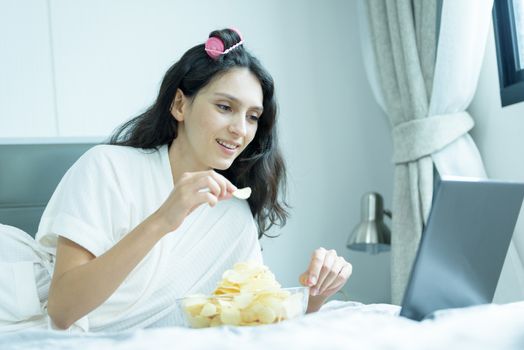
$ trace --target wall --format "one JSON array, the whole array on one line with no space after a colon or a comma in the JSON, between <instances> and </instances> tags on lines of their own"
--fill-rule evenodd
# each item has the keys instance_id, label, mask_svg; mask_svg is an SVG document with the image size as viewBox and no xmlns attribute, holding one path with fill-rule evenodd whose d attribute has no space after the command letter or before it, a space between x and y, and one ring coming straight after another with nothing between
<instances>
[{"instance_id":1,"label":"wall","mask_svg":"<svg viewBox=\"0 0 524 350\"><path fill-rule=\"evenodd\" d=\"M477 144L484 161L488 176L492 178L524 182L524 113L524 102L501 108L494 34L492 29L488 38L483 64L476 93L469 109L476 123L475 127L472 132L472 136ZM506 260L494 301L504 302L524 300L524 272L523 265L516 260L512 263L510 259ZM514 234L514 240L517 251L520 257L524 258L524 208L520 214Z\"/></svg>"},{"instance_id":2,"label":"wall","mask_svg":"<svg viewBox=\"0 0 524 350\"><path fill-rule=\"evenodd\" d=\"M16 136L56 136L55 101L48 13L45 1L35 0L27 0L22 7L19 1L0 1L0 137Z\"/></svg>"},{"instance_id":3,"label":"wall","mask_svg":"<svg viewBox=\"0 0 524 350\"><path fill-rule=\"evenodd\" d=\"M338 1L315 1L302 6L302 11L286 18L287 24L280 34L283 42L294 43L293 50L279 48L280 56L293 63L282 65L283 71L277 70L281 103L281 138L290 169L290 201L294 208L291 218L278 239L263 239L265 259L285 285L296 285L299 274L305 270L313 250L318 247L334 248L354 264L354 272L346 292L351 299L367 302L382 302L390 300L389 275L389 252L374 256L346 250L345 245L350 231L360 218L360 197L365 192L373 190L383 193L387 206L392 196L393 166L391 162L392 148L387 119L374 100L366 78L360 50L356 13L356 2Z\"/></svg>"},{"instance_id":4,"label":"wall","mask_svg":"<svg viewBox=\"0 0 524 350\"><path fill-rule=\"evenodd\" d=\"M2 73L1 91L11 91L9 96L0 98L0 137L95 137L108 135L117 125L146 108L153 101L164 71L188 48L205 40L212 29L236 25L244 34L247 48L257 55L274 77L280 106L280 139L289 170L289 202L292 206L290 219L283 229L274 228L269 234L281 234L278 239L262 239L265 261L285 286L297 286L299 274L305 270L314 249L321 246L335 249L354 264L354 273L345 291L351 299L366 302L389 302L389 253L376 256L350 252L344 247L350 231L360 218L360 198L365 191L378 191L384 195L386 207L391 203L393 170L391 144L388 122L373 99L363 68L356 22L356 2L340 0L320 1L200 1L196 2L176 1L40 1L24 2L24 9L14 1L1 2L2 32L8 33L7 49L16 51L11 58L0 57Z\"/></svg>"}]
</instances>

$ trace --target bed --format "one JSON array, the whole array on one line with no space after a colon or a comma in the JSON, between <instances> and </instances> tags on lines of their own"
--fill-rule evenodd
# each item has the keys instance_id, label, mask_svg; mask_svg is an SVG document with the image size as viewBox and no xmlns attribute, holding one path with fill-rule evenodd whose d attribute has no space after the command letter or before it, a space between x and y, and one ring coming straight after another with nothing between
<instances>
[{"instance_id":1,"label":"bed","mask_svg":"<svg viewBox=\"0 0 524 350\"><path fill-rule=\"evenodd\" d=\"M398 316L399 306L384 304L374 304L366 305L354 302L334 301L327 302L319 312L306 315L299 319L286 321L279 324L254 327L233 327L227 326L204 329L191 329L179 327L171 327L139 330L117 333L99 333L75 334L56 331L25 331L16 333L0 334L0 349L13 349L86 349L243 349L369 349L404 349L471 349L480 350L485 349L508 350L524 349L524 302L499 305L492 304L466 308L440 311L433 318L418 322Z\"/></svg>"},{"instance_id":2,"label":"bed","mask_svg":"<svg viewBox=\"0 0 524 350\"><path fill-rule=\"evenodd\" d=\"M0 333L0 349L153 349L157 348L198 349L416 349L524 349L524 301L500 305L492 304L460 309L444 310L437 312L432 319L416 322L399 316L400 307L387 304L365 304L349 301L331 300L318 312L278 324L254 327L221 327L197 330L180 327L171 327L130 331L115 333L74 333L46 330L27 330L14 333ZM0 163L10 165L0 167L0 223L18 227L34 236L40 216L48 200L63 174L75 160L96 143L83 141L68 143L17 143L0 145Z\"/></svg>"}]
</instances>

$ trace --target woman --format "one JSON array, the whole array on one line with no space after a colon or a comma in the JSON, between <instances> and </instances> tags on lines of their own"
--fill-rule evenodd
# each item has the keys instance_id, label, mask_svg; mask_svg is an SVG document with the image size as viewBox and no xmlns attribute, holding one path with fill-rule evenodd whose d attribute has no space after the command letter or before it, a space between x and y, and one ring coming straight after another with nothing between
<instances>
[{"instance_id":1,"label":"woman","mask_svg":"<svg viewBox=\"0 0 524 350\"><path fill-rule=\"evenodd\" d=\"M224 271L238 261L253 260L262 261L258 240L273 224L284 225L287 215L284 203L278 199L279 190L284 187L285 167L279 151L275 126L277 109L272 78L255 58L244 49L241 34L233 28L211 32L206 43L191 48L166 72L156 102L144 113L121 126L107 144L94 147L83 155L68 171L54 193L42 217L35 240L49 256L54 257L54 268L46 307L51 327L61 329L103 330L108 331L176 324L175 299L191 293L212 291ZM301 284L312 286L308 312L316 311L328 297L341 289L351 273L351 265L335 253L321 248L315 251L307 271L299 277ZM236 188L252 187L252 195L247 201L234 198L232 194Z\"/></svg>"}]
</instances>

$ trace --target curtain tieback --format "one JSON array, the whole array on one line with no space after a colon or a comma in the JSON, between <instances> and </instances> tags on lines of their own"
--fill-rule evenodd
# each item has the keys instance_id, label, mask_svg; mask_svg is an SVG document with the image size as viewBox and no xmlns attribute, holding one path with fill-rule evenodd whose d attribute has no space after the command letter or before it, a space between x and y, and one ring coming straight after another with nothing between
<instances>
[{"instance_id":1,"label":"curtain tieback","mask_svg":"<svg viewBox=\"0 0 524 350\"><path fill-rule=\"evenodd\" d=\"M443 148L463 135L473 128L474 122L468 112L463 111L461 112L431 116L424 118L407 121L394 126L392 133L394 150L393 161L396 164L416 161L418 159L431 154Z\"/></svg>"}]
</instances>

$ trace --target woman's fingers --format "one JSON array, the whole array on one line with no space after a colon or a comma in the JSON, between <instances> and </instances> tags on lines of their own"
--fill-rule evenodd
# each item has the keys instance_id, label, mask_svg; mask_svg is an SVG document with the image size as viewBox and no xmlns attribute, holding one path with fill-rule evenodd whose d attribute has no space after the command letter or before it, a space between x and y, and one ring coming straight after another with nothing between
<instances>
[{"instance_id":1,"label":"woman's fingers","mask_svg":"<svg viewBox=\"0 0 524 350\"><path fill-rule=\"evenodd\" d=\"M311 291L311 294L314 295L320 294L320 288L324 285L326 280L332 272L333 266L336 260L337 255L335 250L326 251L324 261L320 270L320 274L318 276L318 281Z\"/></svg>"},{"instance_id":2,"label":"woman's fingers","mask_svg":"<svg viewBox=\"0 0 524 350\"><path fill-rule=\"evenodd\" d=\"M300 283L311 287L310 293L313 297L317 295L329 296L333 294L337 291L344 285L351 274L352 270L352 266L343 258L338 256L335 250L327 250L323 248L319 248L314 251L308 269L299 278Z\"/></svg>"},{"instance_id":3,"label":"woman's fingers","mask_svg":"<svg viewBox=\"0 0 524 350\"><path fill-rule=\"evenodd\" d=\"M219 200L228 199L232 197L232 193L238 188L226 178L213 170L206 170L208 171L192 172L183 173L179 181L175 186L175 190L178 194L187 210L185 215L188 215L196 209L201 204L207 203L213 208Z\"/></svg>"},{"instance_id":4,"label":"woman's fingers","mask_svg":"<svg viewBox=\"0 0 524 350\"><path fill-rule=\"evenodd\" d=\"M319 248L314 251L311 260L307 270L308 274L307 284L310 286L314 286L317 284L321 269L324 263L326 252L325 248Z\"/></svg>"},{"instance_id":5,"label":"woman's fingers","mask_svg":"<svg viewBox=\"0 0 524 350\"><path fill-rule=\"evenodd\" d=\"M323 292L323 294L328 295L332 295L340 290L344 285L351 275L352 273L352 266L350 263L346 262L346 263L333 283L328 289Z\"/></svg>"},{"instance_id":6,"label":"woman's fingers","mask_svg":"<svg viewBox=\"0 0 524 350\"><path fill-rule=\"evenodd\" d=\"M199 177L207 178L208 183L216 184L218 187L217 191L213 184L213 188L208 189L215 194L218 199L223 199L231 197L231 193L235 191L238 188L230 182L227 178L213 170L210 170L197 173Z\"/></svg>"},{"instance_id":7,"label":"woman's fingers","mask_svg":"<svg viewBox=\"0 0 524 350\"><path fill-rule=\"evenodd\" d=\"M303 273L299 276L299 283L304 286L310 286L310 283L308 282L309 272L307 271Z\"/></svg>"},{"instance_id":8,"label":"woman's fingers","mask_svg":"<svg viewBox=\"0 0 524 350\"><path fill-rule=\"evenodd\" d=\"M212 175L216 182L217 181L220 185L222 190L220 198L224 199L227 198L231 198L232 194L236 189L237 191L237 187L233 184L226 178L222 175L217 173L214 171L212 171Z\"/></svg>"},{"instance_id":9,"label":"woman's fingers","mask_svg":"<svg viewBox=\"0 0 524 350\"><path fill-rule=\"evenodd\" d=\"M188 215L197 207L203 203L207 203L213 208L219 200L232 198L232 192L238 188L222 175L217 173L213 170L208 171L205 171L185 174L184 183L186 184L193 183L184 190L186 193L186 199L190 202Z\"/></svg>"},{"instance_id":10,"label":"woman's fingers","mask_svg":"<svg viewBox=\"0 0 524 350\"><path fill-rule=\"evenodd\" d=\"M318 286L318 294L322 294L327 290L332 287L344 266L345 266L345 260L341 257L336 257L336 258L330 270L322 284Z\"/></svg>"},{"instance_id":11,"label":"woman's fingers","mask_svg":"<svg viewBox=\"0 0 524 350\"><path fill-rule=\"evenodd\" d=\"M221 194L223 190L221 185L210 175L203 175L195 179L195 184L191 190L191 192L196 191L201 193L204 192L210 192L218 198Z\"/></svg>"},{"instance_id":12,"label":"woman's fingers","mask_svg":"<svg viewBox=\"0 0 524 350\"><path fill-rule=\"evenodd\" d=\"M196 206L200 205L204 203L208 203L210 207L214 207L217 203L218 202L218 198L213 194L209 192L200 192L195 196L196 198Z\"/></svg>"}]
</instances>

